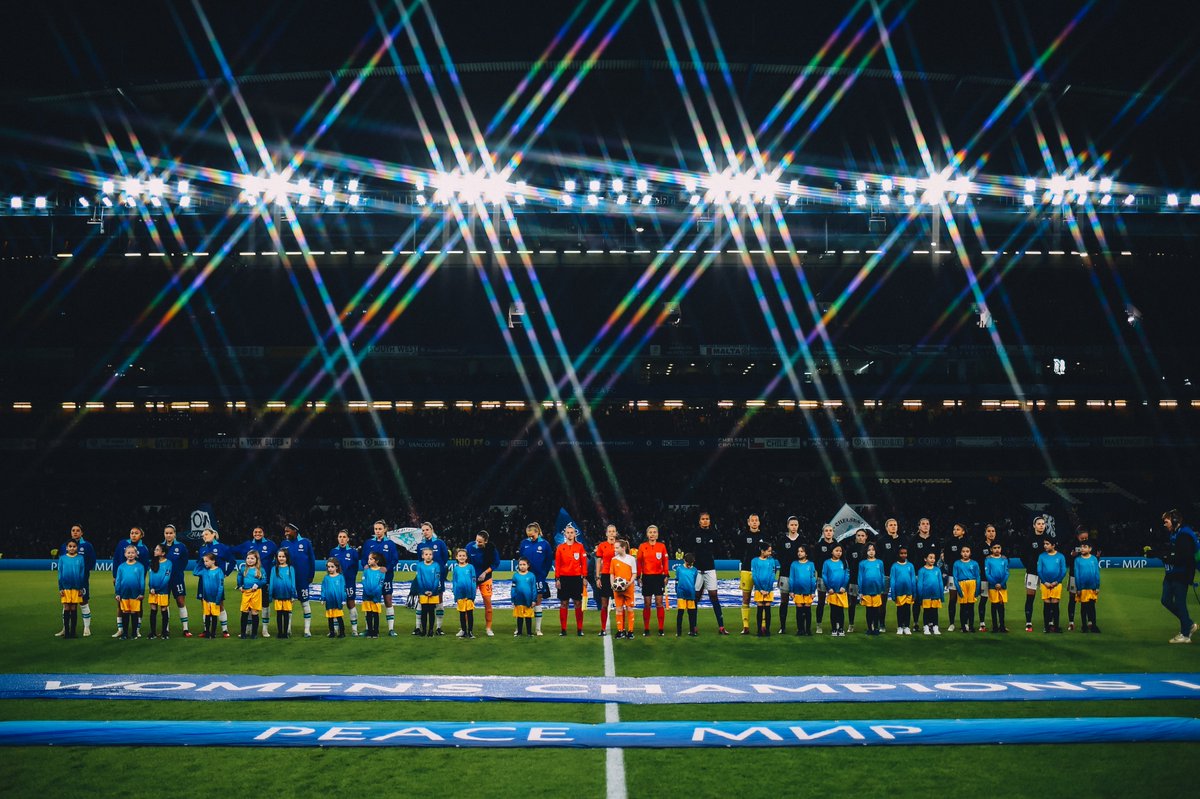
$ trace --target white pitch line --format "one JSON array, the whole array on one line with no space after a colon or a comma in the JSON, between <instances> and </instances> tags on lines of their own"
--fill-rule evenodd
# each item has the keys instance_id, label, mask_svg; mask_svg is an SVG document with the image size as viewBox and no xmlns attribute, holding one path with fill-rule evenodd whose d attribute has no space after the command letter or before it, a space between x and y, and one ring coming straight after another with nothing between
<instances>
[{"instance_id":1,"label":"white pitch line","mask_svg":"<svg viewBox=\"0 0 1200 799\"><path fill-rule=\"evenodd\" d=\"M608 748L606 752L606 778L608 799L628 799L623 752L622 748ZM611 634L603 637L605 677L616 678L614 653ZM611 702L605 704L605 723L610 724L620 722L618 703Z\"/></svg>"}]
</instances>

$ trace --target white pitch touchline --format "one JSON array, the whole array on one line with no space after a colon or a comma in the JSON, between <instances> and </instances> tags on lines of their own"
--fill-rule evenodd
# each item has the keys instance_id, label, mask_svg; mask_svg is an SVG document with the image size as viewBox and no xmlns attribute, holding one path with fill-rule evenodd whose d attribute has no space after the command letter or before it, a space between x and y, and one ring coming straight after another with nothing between
<instances>
[{"instance_id":1,"label":"white pitch touchline","mask_svg":"<svg viewBox=\"0 0 1200 799\"><path fill-rule=\"evenodd\" d=\"M623 752L622 748L608 748L606 752L606 778L608 799L628 799ZM611 634L603 637L605 678L616 678L614 653ZM620 721L618 703L605 703L605 723L612 724Z\"/></svg>"}]
</instances>

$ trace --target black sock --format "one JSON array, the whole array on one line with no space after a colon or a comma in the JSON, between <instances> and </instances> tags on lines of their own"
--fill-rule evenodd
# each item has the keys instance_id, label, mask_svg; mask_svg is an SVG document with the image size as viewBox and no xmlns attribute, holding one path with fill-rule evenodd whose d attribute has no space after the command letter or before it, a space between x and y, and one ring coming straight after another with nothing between
<instances>
[{"instance_id":1,"label":"black sock","mask_svg":"<svg viewBox=\"0 0 1200 799\"><path fill-rule=\"evenodd\" d=\"M852 602L849 606L848 611L849 619L849 623L852 627L855 621L857 606L857 602Z\"/></svg>"},{"instance_id":2,"label":"black sock","mask_svg":"<svg viewBox=\"0 0 1200 799\"><path fill-rule=\"evenodd\" d=\"M689 632L694 632L697 630L698 622L698 610L693 608L687 611L689 623Z\"/></svg>"},{"instance_id":3,"label":"black sock","mask_svg":"<svg viewBox=\"0 0 1200 799\"><path fill-rule=\"evenodd\" d=\"M998 615L999 625L1002 630L1006 627L1005 616L1006 607L1002 602L999 605L993 604L993 610L995 611L998 606Z\"/></svg>"},{"instance_id":4,"label":"black sock","mask_svg":"<svg viewBox=\"0 0 1200 799\"><path fill-rule=\"evenodd\" d=\"M466 625L466 616L465 612L460 612L459 620L460 624L460 631L465 634L467 628Z\"/></svg>"},{"instance_id":5,"label":"black sock","mask_svg":"<svg viewBox=\"0 0 1200 799\"><path fill-rule=\"evenodd\" d=\"M251 619L251 637L257 637L259 633L260 623L260 615L253 615Z\"/></svg>"},{"instance_id":6,"label":"black sock","mask_svg":"<svg viewBox=\"0 0 1200 799\"><path fill-rule=\"evenodd\" d=\"M952 593L949 597L948 610L949 624L954 624L956 616L956 611L958 607L958 598L957 593Z\"/></svg>"},{"instance_id":7,"label":"black sock","mask_svg":"<svg viewBox=\"0 0 1200 799\"><path fill-rule=\"evenodd\" d=\"M155 607L151 609L150 632L151 636L157 636L157 625L158 611Z\"/></svg>"},{"instance_id":8,"label":"black sock","mask_svg":"<svg viewBox=\"0 0 1200 799\"><path fill-rule=\"evenodd\" d=\"M683 629L683 623L685 612L683 609L677 609L677 636L681 636Z\"/></svg>"},{"instance_id":9,"label":"black sock","mask_svg":"<svg viewBox=\"0 0 1200 799\"><path fill-rule=\"evenodd\" d=\"M474 621L474 611L467 611L467 629L468 633L473 633Z\"/></svg>"},{"instance_id":10,"label":"black sock","mask_svg":"<svg viewBox=\"0 0 1200 799\"><path fill-rule=\"evenodd\" d=\"M711 600L718 625L718 627L724 628L722 605L720 605L719 598L713 595L709 595Z\"/></svg>"},{"instance_id":11,"label":"black sock","mask_svg":"<svg viewBox=\"0 0 1200 799\"><path fill-rule=\"evenodd\" d=\"M161 612L161 636L166 638L169 634L169 621L170 613L168 609L163 609Z\"/></svg>"},{"instance_id":12,"label":"black sock","mask_svg":"<svg viewBox=\"0 0 1200 799\"><path fill-rule=\"evenodd\" d=\"M816 620L818 625L822 624L824 617L824 613L826 602L826 593L819 593L817 600Z\"/></svg>"},{"instance_id":13,"label":"black sock","mask_svg":"<svg viewBox=\"0 0 1200 799\"><path fill-rule=\"evenodd\" d=\"M247 635L248 631L249 618L250 614L247 612L242 612L240 618L240 634L243 636Z\"/></svg>"},{"instance_id":14,"label":"black sock","mask_svg":"<svg viewBox=\"0 0 1200 799\"><path fill-rule=\"evenodd\" d=\"M72 637L71 624L71 611L63 609L62 613L63 623L63 631L64 637Z\"/></svg>"},{"instance_id":15,"label":"black sock","mask_svg":"<svg viewBox=\"0 0 1200 799\"><path fill-rule=\"evenodd\" d=\"M771 634L772 622L772 607L769 605L762 609L765 611L765 631L768 636Z\"/></svg>"},{"instance_id":16,"label":"black sock","mask_svg":"<svg viewBox=\"0 0 1200 799\"><path fill-rule=\"evenodd\" d=\"M1077 597L1076 593L1069 596L1068 609L1068 620L1073 623L1075 619Z\"/></svg>"},{"instance_id":17,"label":"black sock","mask_svg":"<svg viewBox=\"0 0 1200 799\"><path fill-rule=\"evenodd\" d=\"M1025 612L1026 624L1031 624L1032 622L1034 606L1034 596L1026 596L1025 603Z\"/></svg>"},{"instance_id":18,"label":"black sock","mask_svg":"<svg viewBox=\"0 0 1200 799\"><path fill-rule=\"evenodd\" d=\"M788 615L789 615L789 603L787 599L781 600L780 621L781 629L786 631Z\"/></svg>"},{"instance_id":19,"label":"black sock","mask_svg":"<svg viewBox=\"0 0 1200 799\"><path fill-rule=\"evenodd\" d=\"M763 614L764 608L760 604L756 609L756 632L761 634L762 630L763 622Z\"/></svg>"},{"instance_id":20,"label":"black sock","mask_svg":"<svg viewBox=\"0 0 1200 799\"><path fill-rule=\"evenodd\" d=\"M978 618L981 623L987 618L986 611L988 604L986 597L980 598L978 609Z\"/></svg>"},{"instance_id":21,"label":"black sock","mask_svg":"<svg viewBox=\"0 0 1200 799\"><path fill-rule=\"evenodd\" d=\"M1058 629L1060 625L1060 603L1054 603L1053 608L1052 614L1054 629Z\"/></svg>"},{"instance_id":22,"label":"black sock","mask_svg":"<svg viewBox=\"0 0 1200 799\"><path fill-rule=\"evenodd\" d=\"M345 637L345 632L346 626L344 617L339 617L336 619L337 633L338 637Z\"/></svg>"}]
</instances>

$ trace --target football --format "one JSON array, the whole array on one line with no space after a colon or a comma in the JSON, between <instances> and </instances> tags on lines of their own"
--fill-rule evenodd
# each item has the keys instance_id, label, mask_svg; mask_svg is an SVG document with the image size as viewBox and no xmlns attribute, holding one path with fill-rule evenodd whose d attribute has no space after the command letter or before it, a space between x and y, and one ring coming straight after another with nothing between
<instances>
[{"instance_id":1,"label":"football","mask_svg":"<svg viewBox=\"0 0 1200 799\"><path fill-rule=\"evenodd\" d=\"M625 578L621 577L617 577L612 580L612 586L614 591L621 592L625 591L629 585L629 581Z\"/></svg>"}]
</instances>

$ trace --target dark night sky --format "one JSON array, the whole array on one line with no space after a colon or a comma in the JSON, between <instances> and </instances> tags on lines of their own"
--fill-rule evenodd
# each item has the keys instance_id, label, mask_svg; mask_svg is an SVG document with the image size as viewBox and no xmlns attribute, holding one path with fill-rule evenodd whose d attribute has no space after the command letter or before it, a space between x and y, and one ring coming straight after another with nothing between
<instances>
[{"instance_id":1,"label":"dark night sky","mask_svg":"<svg viewBox=\"0 0 1200 799\"><path fill-rule=\"evenodd\" d=\"M1076 154L1108 152L1122 179L1184 189L1200 180L1200 157L1192 143L1200 112L1200 36L1192 3L939 2L880 2L900 70L929 71L932 79L906 81L917 119L935 151L935 162L944 165L943 134L956 149L967 144L1038 54L1053 50L1034 79L1051 83L1049 90L1023 92L970 149L967 164L987 159L986 173L1045 174L1034 123L1046 135L1055 168L1065 168L1064 136ZM127 154L134 136L148 154L224 169L237 168L214 110L220 105L244 147L251 143L247 128L223 84L208 94L200 84L162 91L158 85L220 77L220 67L196 6L190 3L46 3L10 11L0 48L0 118L0 180L15 192L46 184L55 169L115 170L110 156L87 156L84 147L103 149L106 128ZM796 76L777 65L831 65L862 29L844 64L867 69L804 143L798 162L854 170L914 173L920 157L897 87L885 71L889 66L871 18L871 3L710 2L709 20L734 71L731 90L712 72L713 96L739 147L734 96L756 126ZM586 77L527 159L530 177L545 162L581 154L702 170L693 128L672 75L652 4L640 1L615 33L596 71ZM626 4L591 1L567 24L576 6L565 2L432 2L430 9L452 61L462 69L462 88L476 118L486 125L520 81L524 68L477 69L477 63L534 61L565 25L565 36L549 55L560 59L593 18L599 21L579 55L588 53L620 16ZM235 76L362 67L382 40L370 2L203 3L201 7ZM317 146L325 150L429 168L405 88L395 76L369 79ZM242 96L272 152L306 141L317 125L302 114L327 86L327 77L242 84ZM816 102L780 140L778 152L796 146L846 76L838 75L816 93ZM697 3L679 4L703 61L714 61L716 52ZM675 6L658 2L663 31L686 60L685 27ZM431 90L414 74L411 90L448 156ZM422 8L414 14L412 31L432 62L441 63L431 22ZM685 83L711 141L719 135L699 80L690 72ZM451 80L441 69L432 76L461 136L468 136ZM770 140L820 77L812 76L766 134ZM408 36L400 32L394 54L404 66L416 62ZM393 4L376 3L386 24L394 25L400 14ZM1052 42L1074 21L1074 27L1056 49Z\"/></svg>"}]
</instances>

